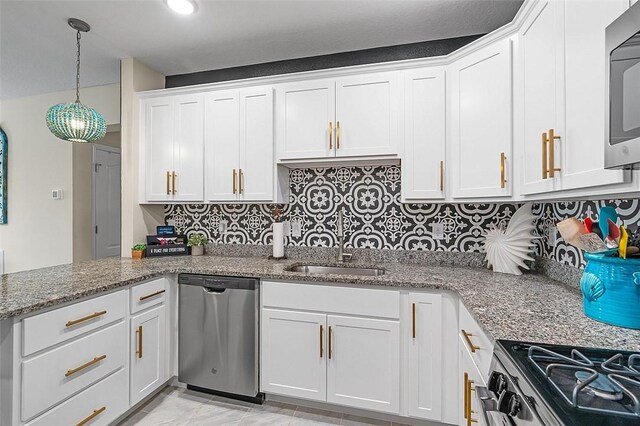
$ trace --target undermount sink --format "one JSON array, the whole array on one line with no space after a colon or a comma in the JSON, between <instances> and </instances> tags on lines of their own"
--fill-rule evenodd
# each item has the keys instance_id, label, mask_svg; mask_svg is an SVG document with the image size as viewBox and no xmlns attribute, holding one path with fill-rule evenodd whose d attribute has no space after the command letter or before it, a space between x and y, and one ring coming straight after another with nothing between
<instances>
[{"instance_id":1,"label":"undermount sink","mask_svg":"<svg viewBox=\"0 0 640 426\"><path fill-rule=\"evenodd\" d=\"M297 265L289 268L289 271L294 272L321 274L353 275L358 276L379 276L384 275L385 269L371 268L348 267L330 266L304 265Z\"/></svg>"}]
</instances>

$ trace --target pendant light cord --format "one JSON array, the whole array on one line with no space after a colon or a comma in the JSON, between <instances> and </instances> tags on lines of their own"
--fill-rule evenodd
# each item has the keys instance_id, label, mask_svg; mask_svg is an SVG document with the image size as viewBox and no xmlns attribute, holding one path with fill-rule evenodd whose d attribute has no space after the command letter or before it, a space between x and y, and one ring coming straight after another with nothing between
<instances>
[{"instance_id":1,"label":"pendant light cord","mask_svg":"<svg viewBox=\"0 0 640 426\"><path fill-rule=\"evenodd\" d=\"M80 47L81 33L78 29L76 39L77 37L77 61L76 66L77 64L76 83L76 103L80 103L79 89L80 81Z\"/></svg>"}]
</instances>

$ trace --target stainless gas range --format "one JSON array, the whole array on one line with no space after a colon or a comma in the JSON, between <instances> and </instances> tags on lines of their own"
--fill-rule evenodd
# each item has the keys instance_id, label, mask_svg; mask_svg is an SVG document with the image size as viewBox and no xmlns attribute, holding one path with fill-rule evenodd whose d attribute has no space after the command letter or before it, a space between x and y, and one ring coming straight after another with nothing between
<instances>
[{"instance_id":1,"label":"stainless gas range","mask_svg":"<svg viewBox=\"0 0 640 426\"><path fill-rule=\"evenodd\" d=\"M596 425L607 426L640 425L640 355L622 351L517 342L513 341L499 340L496 344L487 388L476 386L476 396L480 401L484 423L490 426L535 425L549 426L553 425L582 426Z\"/></svg>"}]
</instances>

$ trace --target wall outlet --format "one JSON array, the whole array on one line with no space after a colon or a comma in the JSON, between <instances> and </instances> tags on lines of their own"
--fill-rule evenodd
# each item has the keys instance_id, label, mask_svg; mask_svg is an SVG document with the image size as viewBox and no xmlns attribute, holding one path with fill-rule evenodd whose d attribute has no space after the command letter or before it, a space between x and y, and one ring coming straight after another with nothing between
<instances>
[{"instance_id":1,"label":"wall outlet","mask_svg":"<svg viewBox=\"0 0 640 426\"><path fill-rule=\"evenodd\" d=\"M228 229L228 221L226 220L221 220L219 223L219 233L222 234L226 234Z\"/></svg>"},{"instance_id":2,"label":"wall outlet","mask_svg":"<svg viewBox=\"0 0 640 426\"><path fill-rule=\"evenodd\" d=\"M296 221L295 222L291 222L291 232L293 237L297 237L297 238L301 237L301 223Z\"/></svg>"},{"instance_id":3,"label":"wall outlet","mask_svg":"<svg viewBox=\"0 0 640 426\"><path fill-rule=\"evenodd\" d=\"M62 189L58 189L56 190L52 190L52 199L55 200L63 200L64 198L64 194Z\"/></svg>"},{"instance_id":4,"label":"wall outlet","mask_svg":"<svg viewBox=\"0 0 640 426\"><path fill-rule=\"evenodd\" d=\"M432 238L436 240L440 240L444 239L444 225L441 223L433 223L431 224L432 228Z\"/></svg>"},{"instance_id":5,"label":"wall outlet","mask_svg":"<svg viewBox=\"0 0 640 426\"><path fill-rule=\"evenodd\" d=\"M284 221L283 224L283 234L286 238L287 237L291 235L291 222L287 221Z\"/></svg>"}]
</instances>

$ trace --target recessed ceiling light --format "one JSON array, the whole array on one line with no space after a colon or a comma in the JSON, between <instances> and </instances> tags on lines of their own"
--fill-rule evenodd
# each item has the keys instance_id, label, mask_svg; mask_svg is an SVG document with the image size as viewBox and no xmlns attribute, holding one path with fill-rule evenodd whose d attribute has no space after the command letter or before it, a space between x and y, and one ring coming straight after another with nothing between
<instances>
[{"instance_id":1,"label":"recessed ceiling light","mask_svg":"<svg viewBox=\"0 0 640 426\"><path fill-rule=\"evenodd\" d=\"M197 6L194 0L165 0L165 2L170 9L179 14L187 15L191 14L195 12L197 8Z\"/></svg>"}]
</instances>

